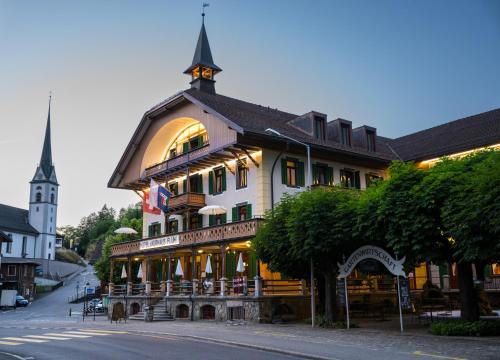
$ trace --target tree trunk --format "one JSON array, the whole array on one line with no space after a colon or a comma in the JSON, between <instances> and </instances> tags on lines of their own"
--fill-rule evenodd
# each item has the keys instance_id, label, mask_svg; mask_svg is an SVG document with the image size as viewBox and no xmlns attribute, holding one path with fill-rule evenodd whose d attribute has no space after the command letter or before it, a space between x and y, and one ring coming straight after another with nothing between
<instances>
[{"instance_id":1,"label":"tree trunk","mask_svg":"<svg viewBox=\"0 0 500 360\"><path fill-rule=\"evenodd\" d=\"M475 263L477 280L484 282L485 280L485 276L484 271L485 273L485 268L488 264L488 262L484 261L476 261Z\"/></svg>"},{"instance_id":2,"label":"tree trunk","mask_svg":"<svg viewBox=\"0 0 500 360\"><path fill-rule=\"evenodd\" d=\"M318 297L317 301L318 305L318 312L324 314L325 312L325 282L323 274L316 271L316 275L317 283L316 281Z\"/></svg>"},{"instance_id":3,"label":"tree trunk","mask_svg":"<svg viewBox=\"0 0 500 360\"><path fill-rule=\"evenodd\" d=\"M471 264L470 262L465 262L461 263L457 263L459 285L461 305L461 319L469 321L475 321L479 320L479 310L478 303L473 281L473 276Z\"/></svg>"},{"instance_id":4,"label":"tree trunk","mask_svg":"<svg viewBox=\"0 0 500 360\"><path fill-rule=\"evenodd\" d=\"M324 272L323 274L325 282L325 301L324 307L325 305L325 310L324 314L327 321L330 322L334 322L337 317L337 312L336 289L336 281L335 272Z\"/></svg>"}]
</instances>

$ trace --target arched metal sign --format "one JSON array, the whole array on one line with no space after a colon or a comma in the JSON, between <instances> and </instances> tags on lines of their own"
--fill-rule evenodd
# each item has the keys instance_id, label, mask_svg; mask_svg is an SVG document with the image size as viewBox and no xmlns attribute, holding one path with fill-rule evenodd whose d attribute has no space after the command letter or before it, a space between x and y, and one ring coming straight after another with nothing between
<instances>
[{"instance_id":1,"label":"arched metal sign","mask_svg":"<svg viewBox=\"0 0 500 360\"><path fill-rule=\"evenodd\" d=\"M391 255L381 248L367 245L359 248L351 254L344 264L337 263L339 270L339 277L342 278L348 277L357 264L364 259L374 259L380 261L394 276L401 276L406 278L406 274L403 270L403 264L405 261L405 256L400 260L394 259Z\"/></svg>"},{"instance_id":2,"label":"arched metal sign","mask_svg":"<svg viewBox=\"0 0 500 360\"><path fill-rule=\"evenodd\" d=\"M382 263L392 274L396 276L397 286L397 291L400 320L400 328L403 333L403 322L401 302L401 293L400 289L399 276L406 278L406 274L403 270L403 265L406 257L404 257L400 260L394 259L391 255L381 248L367 245L359 248L351 254L344 264L337 263L339 269L339 273L338 277L344 279L344 284L347 324L347 328L350 329L348 294L347 283L347 278L359 262L365 259L374 259Z\"/></svg>"}]
</instances>

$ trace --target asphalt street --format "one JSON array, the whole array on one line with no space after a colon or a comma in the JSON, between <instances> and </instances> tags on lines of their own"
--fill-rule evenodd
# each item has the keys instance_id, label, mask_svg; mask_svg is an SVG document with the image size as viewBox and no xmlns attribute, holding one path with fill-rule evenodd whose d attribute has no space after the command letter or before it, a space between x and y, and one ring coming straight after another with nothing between
<instances>
[{"instance_id":1,"label":"asphalt street","mask_svg":"<svg viewBox=\"0 0 500 360\"><path fill-rule=\"evenodd\" d=\"M200 341L194 341L176 336L172 336L148 334L135 334L125 331L120 331L84 328L79 329L67 328L48 328L44 329L0 329L0 347L1 359L80 360L97 359L107 360L126 359L196 359L211 360L220 359L261 360L270 359L285 360L298 359L294 357L273 353L227 345L223 345Z\"/></svg>"}]
</instances>

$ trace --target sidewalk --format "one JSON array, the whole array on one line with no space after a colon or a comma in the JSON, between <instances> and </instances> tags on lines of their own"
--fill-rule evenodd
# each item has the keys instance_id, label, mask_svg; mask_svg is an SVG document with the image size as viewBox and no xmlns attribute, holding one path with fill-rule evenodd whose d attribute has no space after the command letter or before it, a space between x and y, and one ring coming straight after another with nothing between
<instances>
[{"instance_id":1,"label":"sidewalk","mask_svg":"<svg viewBox=\"0 0 500 360\"><path fill-rule=\"evenodd\" d=\"M269 350L314 359L358 360L388 360L427 358L451 359L455 360L464 359L474 360L479 359L500 359L500 338L439 337L428 334L421 330L401 334L397 331L376 329L312 329L308 326L300 324L280 325L263 324L251 325L228 325L224 323L206 322L193 322L181 320L170 322L159 322L147 323L136 321L129 321L125 323L112 324L101 320L95 322L89 321L84 324L89 327L94 326L140 332L180 336L200 340Z\"/></svg>"}]
</instances>

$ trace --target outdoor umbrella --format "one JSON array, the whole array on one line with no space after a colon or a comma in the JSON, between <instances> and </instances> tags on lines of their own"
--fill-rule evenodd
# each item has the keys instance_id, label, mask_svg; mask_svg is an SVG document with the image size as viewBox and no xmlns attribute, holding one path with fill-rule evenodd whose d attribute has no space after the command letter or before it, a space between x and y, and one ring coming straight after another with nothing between
<instances>
[{"instance_id":1,"label":"outdoor umbrella","mask_svg":"<svg viewBox=\"0 0 500 360\"><path fill-rule=\"evenodd\" d=\"M127 227L122 227L120 228L115 230L114 233L119 234L137 234L137 231L131 228Z\"/></svg>"},{"instance_id":2,"label":"outdoor umbrella","mask_svg":"<svg viewBox=\"0 0 500 360\"><path fill-rule=\"evenodd\" d=\"M137 275L137 278L141 278L141 279L143 278L142 265L143 264L140 264Z\"/></svg>"},{"instance_id":3,"label":"outdoor umbrella","mask_svg":"<svg viewBox=\"0 0 500 360\"><path fill-rule=\"evenodd\" d=\"M125 265L122 266L122 270L121 277L122 279L127 278L127 273L125 267Z\"/></svg>"},{"instance_id":4,"label":"outdoor umbrella","mask_svg":"<svg viewBox=\"0 0 500 360\"><path fill-rule=\"evenodd\" d=\"M240 251L238 262L236 271L240 273L244 272L244 268L242 256L242 254Z\"/></svg>"},{"instance_id":5,"label":"outdoor umbrella","mask_svg":"<svg viewBox=\"0 0 500 360\"><path fill-rule=\"evenodd\" d=\"M227 210L225 207L217 205L210 205L203 207L197 211L199 212L197 213L204 215L219 215L224 214L228 211Z\"/></svg>"},{"instance_id":6,"label":"outdoor umbrella","mask_svg":"<svg viewBox=\"0 0 500 360\"><path fill-rule=\"evenodd\" d=\"M182 268L180 258L177 263L176 272L175 270L175 275L178 276L183 277L184 275L183 270Z\"/></svg>"},{"instance_id":7,"label":"outdoor umbrella","mask_svg":"<svg viewBox=\"0 0 500 360\"><path fill-rule=\"evenodd\" d=\"M211 256L209 255L208 254L207 261L205 271L206 274L212 274L211 260Z\"/></svg>"}]
</instances>

